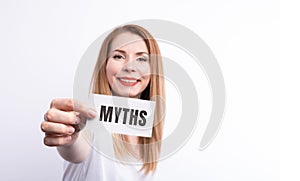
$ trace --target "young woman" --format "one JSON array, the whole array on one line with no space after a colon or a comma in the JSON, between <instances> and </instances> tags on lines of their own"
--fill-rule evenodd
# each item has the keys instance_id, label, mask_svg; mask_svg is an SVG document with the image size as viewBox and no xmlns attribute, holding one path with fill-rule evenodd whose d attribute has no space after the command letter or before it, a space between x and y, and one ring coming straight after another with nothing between
<instances>
[{"instance_id":1,"label":"young woman","mask_svg":"<svg viewBox=\"0 0 300 181\"><path fill-rule=\"evenodd\" d=\"M56 146L60 155L67 161L63 179L66 180L152 180L157 167L161 146L164 119L163 114L165 106L165 100L163 70L159 47L156 41L150 33L145 29L136 25L127 25L114 29L106 38L102 44L97 62L95 66L92 81L92 92L96 94L101 94L134 98L148 100L156 100L156 105L151 138L116 134L112 134L112 146L113 153L118 161L114 161L105 157L94 150L88 142L82 137L82 131L78 131L78 124L84 124L85 118L93 118L97 115L94 110L85 108L82 106L75 106L75 101L71 99L56 99L52 100L50 108L45 115L45 121L42 122L41 128L45 133L44 144L48 146ZM142 162L142 165L137 169L132 165L126 165L123 161L131 157Z\"/></svg>"}]
</instances>

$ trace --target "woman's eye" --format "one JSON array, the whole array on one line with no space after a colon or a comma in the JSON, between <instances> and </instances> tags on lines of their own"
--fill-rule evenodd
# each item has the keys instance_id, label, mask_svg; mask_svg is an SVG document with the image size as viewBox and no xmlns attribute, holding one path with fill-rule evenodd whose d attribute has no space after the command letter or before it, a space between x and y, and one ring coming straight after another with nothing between
<instances>
[{"instance_id":1,"label":"woman's eye","mask_svg":"<svg viewBox=\"0 0 300 181\"><path fill-rule=\"evenodd\" d=\"M113 58L116 59L122 59L125 58L121 55L114 55Z\"/></svg>"},{"instance_id":2,"label":"woman's eye","mask_svg":"<svg viewBox=\"0 0 300 181\"><path fill-rule=\"evenodd\" d=\"M147 58L143 57L140 57L136 60L141 61L147 61Z\"/></svg>"}]
</instances>

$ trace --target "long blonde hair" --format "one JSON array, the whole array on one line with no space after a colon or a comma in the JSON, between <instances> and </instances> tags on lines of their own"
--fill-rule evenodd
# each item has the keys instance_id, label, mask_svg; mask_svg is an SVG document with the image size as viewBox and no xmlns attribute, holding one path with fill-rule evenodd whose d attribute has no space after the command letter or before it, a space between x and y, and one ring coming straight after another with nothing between
<instances>
[{"instance_id":1,"label":"long blonde hair","mask_svg":"<svg viewBox=\"0 0 300 181\"><path fill-rule=\"evenodd\" d=\"M162 60L159 47L156 41L150 33L145 29L137 25L124 25L126 26L119 27L113 30L104 40L102 44L96 65L93 72L92 83L93 86L92 91L97 94L111 95L111 89L106 74L106 66L109 56L110 46L115 37L121 33L128 32L138 35L143 39L148 49L150 56L150 64L151 70L150 81L147 87L142 93L140 98L146 100L156 100L156 105L154 119L154 124L152 130L152 137L149 138L145 137L138 137L139 153L142 159L143 164L140 170L144 170L146 175L151 171L155 172L160 154L164 122L165 100L165 93L163 71ZM132 155L132 151L126 142L125 136L121 134L113 134L113 145L116 158L123 161L125 157Z\"/></svg>"}]
</instances>

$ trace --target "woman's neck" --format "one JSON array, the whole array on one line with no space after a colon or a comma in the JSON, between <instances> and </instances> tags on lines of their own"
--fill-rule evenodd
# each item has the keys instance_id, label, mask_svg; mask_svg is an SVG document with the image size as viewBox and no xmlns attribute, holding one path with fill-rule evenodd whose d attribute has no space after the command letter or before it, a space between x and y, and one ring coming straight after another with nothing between
<instances>
[{"instance_id":1,"label":"woman's neck","mask_svg":"<svg viewBox=\"0 0 300 181\"><path fill-rule=\"evenodd\" d=\"M140 151L139 148L140 148L139 143L139 138L138 136L134 136L126 135L125 137L126 141L130 144L130 148L132 152L131 153L135 158L139 160L140 159L141 159Z\"/></svg>"}]
</instances>

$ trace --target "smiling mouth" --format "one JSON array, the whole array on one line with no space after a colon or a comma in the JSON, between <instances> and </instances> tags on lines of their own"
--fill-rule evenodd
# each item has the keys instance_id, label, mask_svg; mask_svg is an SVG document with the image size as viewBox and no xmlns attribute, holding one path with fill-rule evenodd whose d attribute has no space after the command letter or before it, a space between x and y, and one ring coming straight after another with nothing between
<instances>
[{"instance_id":1,"label":"smiling mouth","mask_svg":"<svg viewBox=\"0 0 300 181\"><path fill-rule=\"evenodd\" d=\"M140 83L140 79L133 78L129 77L119 77L121 78L117 78L122 85L127 86L133 86L137 84L139 81Z\"/></svg>"}]
</instances>

